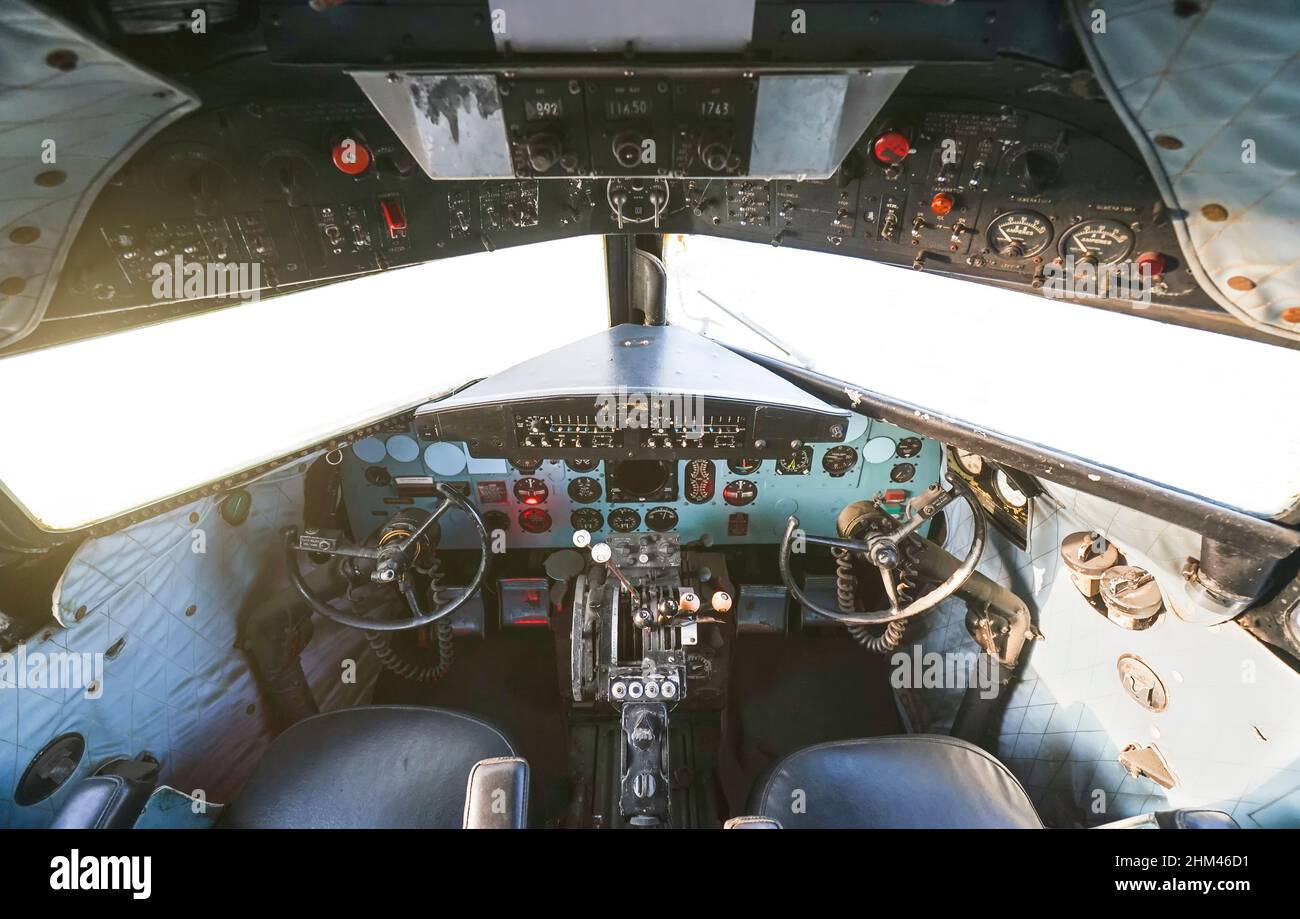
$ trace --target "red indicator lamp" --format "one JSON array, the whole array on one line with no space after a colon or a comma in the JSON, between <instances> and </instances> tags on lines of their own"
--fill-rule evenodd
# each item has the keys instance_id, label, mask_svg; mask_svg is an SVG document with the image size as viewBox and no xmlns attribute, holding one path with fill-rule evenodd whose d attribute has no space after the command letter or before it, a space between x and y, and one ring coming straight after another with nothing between
<instances>
[{"instance_id":1,"label":"red indicator lamp","mask_svg":"<svg viewBox=\"0 0 1300 919\"><path fill-rule=\"evenodd\" d=\"M872 144L872 152L877 161L884 165L892 165L902 161L911 151L911 146L909 138L899 131L886 131L876 137Z\"/></svg>"},{"instance_id":2,"label":"red indicator lamp","mask_svg":"<svg viewBox=\"0 0 1300 919\"><path fill-rule=\"evenodd\" d=\"M1140 271L1145 266L1149 266L1150 275L1153 279L1161 276L1165 273L1166 267L1166 261L1163 255L1156 251L1145 251L1137 256L1135 261Z\"/></svg>"},{"instance_id":3,"label":"red indicator lamp","mask_svg":"<svg viewBox=\"0 0 1300 919\"><path fill-rule=\"evenodd\" d=\"M371 162L371 155L367 147L361 142L353 138L343 138L334 144L331 155L333 163L340 172L350 176L358 176L364 173L369 169Z\"/></svg>"},{"instance_id":4,"label":"red indicator lamp","mask_svg":"<svg viewBox=\"0 0 1300 919\"><path fill-rule=\"evenodd\" d=\"M939 192L934 195L930 202L930 209L933 214L940 216L945 216L951 212L955 203L953 196L949 193L945 192Z\"/></svg>"}]
</instances>

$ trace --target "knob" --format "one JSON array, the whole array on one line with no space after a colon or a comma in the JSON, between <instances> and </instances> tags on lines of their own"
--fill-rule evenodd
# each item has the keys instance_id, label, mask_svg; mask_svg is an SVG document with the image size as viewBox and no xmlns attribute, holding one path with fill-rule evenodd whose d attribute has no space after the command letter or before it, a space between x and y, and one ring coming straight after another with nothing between
<instances>
[{"instance_id":1,"label":"knob","mask_svg":"<svg viewBox=\"0 0 1300 919\"><path fill-rule=\"evenodd\" d=\"M1165 257L1161 253L1154 251L1145 251L1137 256L1135 261L1140 271L1145 266L1150 266L1150 276L1153 278L1161 277L1165 272L1166 268L1166 262Z\"/></svg>"},{"instance_id":2,"label":"knob","mask_svg":"<svg viewBox=\"0 0 1300 919\"><path fill-rule=\"evenodd\" d=\"M694 613L698 611L700 607L700 599L698 595L688 590L680 595L678 603L678 608L682 611L689 613Z\"/></svg>"},{"instance_id":3,"label":"knob","mask_svg":"<svg viewBox=\"0 0 1300 919\"><path fill-rule=\"evenodd\" d=\"M591 547L591 554L593 561L599 564L603 564L609 561L612 557L612 550L608 543L597 543Z\"/></svg>"},{"instance_id":4,"label":"knob","mask_svg":"<svg viewBox=\"0 0 1300 919\"><path fill-rule=\"evenodd\" d=\"M711 598L711 606L714 611L721 614L728 612L732 606L732 598L728 593L721 591L716 591Z\"/></svg>"}]
</instances>

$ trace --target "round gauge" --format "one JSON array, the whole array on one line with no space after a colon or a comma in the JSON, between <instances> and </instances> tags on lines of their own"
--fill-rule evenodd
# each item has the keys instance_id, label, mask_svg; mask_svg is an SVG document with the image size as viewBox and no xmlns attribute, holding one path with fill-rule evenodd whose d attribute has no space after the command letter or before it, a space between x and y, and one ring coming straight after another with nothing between
<instances>
[{"instance_id":1,"label":"round gauge","mask_svg":"<svg viewBox=\"0 0 1300 919\"><path fill-rule=\"evenodd\" d=\"M604 528L604 517L600 511L592 508L581 508L573 511L570 517L571 526L575 530L597 531Z\"/></svg>"},{"instance_id":2,"label":"round gauge","mask_svg":"<svg viewBox=\"0 0 1300 919\"><path fill-rule=\"evenodd\" d=\"M811 471L812 447L805 446L790 456L776 461L776 471L778 475L806 475Z\"/></svg>"},{"instance_id":3,"label":"round gauge","mask_svg":"<svg viewBox=\"0 0 1300 919\"><path fill-rule=\"evenodd\" d=\"M511 465L522 474L528 475L536 471L542 463L542 459L519 459L511 461Z\"/></svg>"},{"instance_id":4,"label":"round gauge","mask_svg":"<svg viewBox=\"0 0 1300 919\"><path fill-rule=\"evenodd\" d=\"M552 521L550 515L544 508L530 507L519 511L519 519L520 527L526 532L535 534L546 533L551 527Z\"/></svg>"},{"instance_id":5,"label":"round gauge","mask_svg":"<svg viewBox=\"0 0 1300 919\"><path fill-rule=\"evenodd\" d=\"M483 516L484 523L486 529L490 535L498 531L507 532L510 530L510 518L504 512L497 510L487 511Z\"/></svg>"},{"instance_id":6,"label":"round gauge","mask_svg":"<svg viewBox=\"0 0 1300 919\"><path fill-rule=\"evenodd\" d=\"M910 463L899 463L892 467L890 474L891 481L898 483L904 483L912 480L915 474L916 470L914 465Z\"/></svg>"},{"instance_id":7,"label":"round gauge","mask_svg":"<svg viewBox=\"0 0 1300 919\"><path fill-rule=\"evenodd\" d=\"M600 484L596 479L589 477L580 477L574 479L569 483L567 491L570 498L577 502L585 504L591 503L599 499L603 492Z\"/></svg>"},{"instance_id":8,"label":"round gauge","mask_svg":"<svg viewBox=\"0 0 1300 919\"><path fill-rule=\"evenodd\" d=\"M648 528L657 532L663 532L674 529L678 523L678 514L673 508L663 506L650 509L645 516L645 522Z\"/></svg>"},{"instance_id":9,"label":"round gauge","mask_svg":"<svg viewBox=\"0 0 1300 919\"><path fill-rule=\"evenodd\" d=\"M898 441L896 449L897 456L904 458L909 458L917 456L922 450L923 443L921 439L917 437L905 437Z\"/></svg>"},{"instance_id":10,"label":"round gauge","mask_svg":"<svg viewBox=\"0 0 1300 919\"><path fill-rule=\"evenodd\" d=\"M641 524L641 516L634 508L618 507L609 512L608 521L610 528L617 532L623 533L633 531Z\"/></svg>"},{"instance_id":11,"label":"round gauge","mask_svg":"<svg viewBox=\"0 0 1300 919\"><path fill-rule=\"evenodd\" d=\"M599 464L599 460L590 458L581 458L579 459L571 459L565 461L567 467L572 471L582 473L589 472L595 470Z\"/></svg>"},{"instance_id":12,"label":"round gauge","mask_svg":"<svg viewBox=\"0 0 1300 919\"><path fill-rule=\"evenodd\" d=\"M1007 475L1002 469L998 469L995 476L995 488L999 497L1008 505L1014 508L1024 508L1028 503L1028 497Z\"/></svg>"},{"instance_id":13,"label":"round gauge","mask_svg":"<svg viewBox=\"0 0 1300 919\"><path fill-rule=\"evenodd\" d=\"M364 477L369 484L377 486L388 486L391 482L391 475L387 469L381 466L370 466L365 470Z\"/></svg>"},{"instance_id":14,"label":"round gauge","mask_svg":"<svg viewBox=\"0 0 1300 919\"><path fill-rule=\"evenodd\" d=\"M549 490L545 482L539 478L528 476L515 481L513 492L516 498L521 502L528 505L536 505L545 501L549 495Z\"/></svg>"},{"instance_id":15,"label":"round gauge","mask_svg":"<svg viewBox=\"0 0 1300 919\"><path fill-rule=\"evenodd\" d=\"M762 465L762 459L757 459L741 458L739 459L729 460L727 465L730 472L737 475L746 476L754 474Z\"/></svg>"},{"instance_id":16,"label":"round gauge","mask_svg":"<svg viewBox=\"0 0 1300 919\"><path fill-rule=\"evenodd\" d=\"M696 459L688 462L685 469L686 477L685 497L688 502L694 504L702 504L711 501L714 497L716 485L716 476L714 464L711 460Z\"/></svg>"},{"instance_id":17,"label":"round gauge","mask_svg":"<svg viewBox=\"0 0 1300 919\"><path fill-rule=\"evenodd\" d=\"M1027 210L1014 210L1003 213L991 221L986 232L987 241L990 247L1004 257L1013 258L1028 258L1039 254L1047 248L1054 236L1050 221L1038 212Z\"/></svg>"},{"instance_id":18,"label":"round gauge","mask_svg":"<svg viewBox=\"0 0 1300 919\"><path fill-rule=\"evenodd\" d=\"M858 457L857 451L853 447L841 445L831 448L823 455L822 464L824 470L833 476L842 476L856 465Z\"/></svg>"},{"instance_id":19,"label":"round gauge","mask_svg":"<svg viewBox=\"0 0 1300 919\"><path fill-rule=\"evenodd\" d=\"M366 437L353 444L352 449L355 455L365 463L379 463L385 458L387 451L384 442L374 437Z\"/></svg>"},{"instance_id":20,"label":"round gauge","mask_svg":"<svg viewBox=\"0 0 1300 919\"><path fill-rule=\"evenodd\" d=\"M954 450L957 463L963 471L972 476L978 476L982 473L984 463L983 458L979 455L958 448Z\"/></svg>"},{"instance_id":21,"label":"round gauge","mask_svg":"<svg viewBox=\"0 0 1300 919\"><path fill-rule=\"evenodd\" d=\"M723 488L723 497L726 503L733 506L746 506L755 500L758 492L757 484L744 479L730 482Z\"/></svg>"},{"instance_id":22,"label":"round gauge","mask_svg":"<svg viewBox=\"0 0 1300 919\"><path fill-rule=\"evenodd\" d=\"M1134 247L1134 233L1128 225L1111 219L1098 219L1079 223L1064 231L1060 239L1059 250L1062 257L1073 256L1077 262L1087 258L1091 263L1107 265L1117 263L1127 257Z\"/></svg>"}]
</instances>

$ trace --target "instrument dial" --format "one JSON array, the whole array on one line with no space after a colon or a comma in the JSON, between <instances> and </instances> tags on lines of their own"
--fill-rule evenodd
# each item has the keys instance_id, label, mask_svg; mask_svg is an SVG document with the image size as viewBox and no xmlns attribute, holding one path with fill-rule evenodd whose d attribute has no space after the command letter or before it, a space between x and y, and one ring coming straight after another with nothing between
<instances>
[{"instance_id":1,"label":"instrument dial","mask_svg":"<svg viewBox=\"0 0 1300 919\"><path fill-rule=\"evenodd\" d=\"M570 520L571 525L574 530L585 530L591 532L603 529L605 521L601 511L591 508L581 508L575 510L571 513Z\"/></svg>"},{"instance_id":2,"label":"instrument dial","mask_svg":"<svg viewBox=\"0 0 1300 919\"><path fill-rule=\"evenodd\" d=\"M994 485L999 497L1009 506L1015 508L1024 508L1028 503L1028 497L1009 477L1003 469L998 469L995 476Z\"/></svg>"},{"instance_id":3,"label":"instrument dial","mask_svg":"<svg viewBox=\"0 0 1300 919\"><path fill-rule=\"evenodd\" d=\"M1080 222L1064 232L1059 243L1059 250L1062 257L1073 256L1077 262L1086 259L1095 264L1107 265L1116 263L1127 257L1134 247L1134 234L1129 226L1118 221L1107 219Z\"/></svg>"},{"instance_id":4,"label":"instrument dial","mask_svg":"<svg viewBox=\"0 0 1300 919\"><path fill-rule=\"evenodd\" d=\"M896 483L904 483L912 480L915 474L916 470L914 465L910 463L900 463L892 467L890 474L890 480Z\"/></svg>"},{"instance_id":5,"label":"instrument dial","mask_svg":"<svg viewBox=\"0 0 1300 919\"><path fill-rule=\"evenodd\" d=\"M520 479L515 482L513 492L517 500L528 505L537 505L545 502L549 495L549 488L541 478L529 476Z\"/></svg>"},{"instance_id":6,"label":"instrument dial","mask_svg":"<svg viewBox=\"0 0 1300 919\"><path fill-rule=\"evenodd\" d=\"M843 445L830 448L823 456L822 463L824 470L834 477L842 476L856 465L858 458L857 451L852 446Z\"/></svg>"},{"instance_id":7,"label":"instrument dial","mask_svg":"<svg viewBox=\"0 0 1300 919\"><path fill-rule=\"evenodd\" d=\"M982 473L984 465L983 459L980 455L963 450L959 448L955 450L956 461L963 471L972 476L978 476Z\"/></svg>"},{"instance_id":8,"label":"instrument dial","mask_svg":"<svg viewBox=\"0 0 1300 919\"><path fill-rule=\"evenodd\" d=\"M897 456L904 458L909 458L917 456L921 452L923 445L922 440L917 437L905 437L898 441L896 449Z\"/></svg>"},{"instance_id":9,"label":"instrument dial","mask_svg":"<svg viewBox=\"0 0 1300 919\"><path fill-rule=\"evenodd\" d=\"M645 521L648 528L657 532L663 532L674 529L678 524L678 513L671 507L662 506L650 509L646 514Z\"/></svg>"},{"instance_id":10,"label":"instrument dial","mask_svg":"<svg viewBox=\"0 0 1300 919\"><path fill-rule=\"evenodd\" d=\"M595 470L599 464L599 460L591 458L574 459L566 460L566 465L571 471L582 473L589 472Z\"/></svg>"},{"instance_id":11,"label":"instrument dial","mask_svg":"<svg viewBox=\"0 0 1300 919\"><path fill-rule=\"evenodd\" d=\"M989 246L1001 255L1010 258L1028 258L1039 254L1047 248L1054 236L1050 221L1040 213L1029 210L1015 210L1003 213L990 222L986 234Z\"/></svg>"},{"instance_id":12,"label":"instrument dial","mask_svg":"<svg viewBox=\"0 0 1300 919\"><path fill-rule=\"evenodd\" d=\"M694 504L702 504L711 501L714 497L716 485L716 474L714 464L711 460L698 459L689 461L686 466L686 480L685 497L688 502Z\"/></svg>"},{"instance_id":13,"label":"instrument dial","mask_svg":"<svg viewBox=\"0 0 1300 919\"><path fill-rule=\"evenodd\" d=\"M618 507L609 512L608 521L610 528L621 533L629 532L636 529L641 524L641 516L634 508Z\"/></svg>"},{"instance_id":14,"label":"instrument dial","mask_svg":"<svg viewBox=\"0 0 1300 919\"><path fill-rule=\"evenodd\" d=\"M810 472L812 457L812 447L805 446L800 449L790 456L777 461L776 469L777 475L806 475Z\"/></svg>"},{"instance_id":15,"label":"instrument dial","mask_svg":"<svg viewBox=\"0 0 1300 919\"><path fill-rule=\"evenodd\" d=\"M599 499L603 493L599 481L590 477L580 477L574 479L569 483L567 491L570 498L577 502L585 504L591 503Z\"/></svg>"},{"instance_id":16,"label":"instrument dial","mask_svg":"<svg viewBox=\"0 0 1300 919\"><path fill-rule=\"evenodd\" d=\"M733 506L742 506L750 504L756 499L758 491L757 485L750 481L741 479L730 482L723 488L723 497L726 503Z\"/></svg>"},{"instance_id":17,"label":"instrument dial","mask_svg":"<svg viewBox=\"0 0 1300 919\"><path fill-rule=\"evenodd\" d=\"M762 459L757 459L741 458L728 461L728 467L729 471L736 475L746 476L754 474L762 465Z\"/></svg>"},{"instance_id":18,"label":"instrument dial","mask_svg":"<svg viewBox=\"0 0 1300 919\"><path fill-rule=\"evenodd\" d=\"M538 507L529 507L520 511L519 518L520 527L526 532L536 534L545 533L551 528L552 520L550 515L545 509Z\"/></svg>"},{"instance_id":19,"label":"instrument dial","mask_svg":"<svg viewBox=\"0 0 1300 919\"><path fill-rule=\"evenodd\" d=\"M517 471L526 475L530 475L538 469L542 463L542 459L518 459L510 462Z\"/></svg>"}]
</instances>

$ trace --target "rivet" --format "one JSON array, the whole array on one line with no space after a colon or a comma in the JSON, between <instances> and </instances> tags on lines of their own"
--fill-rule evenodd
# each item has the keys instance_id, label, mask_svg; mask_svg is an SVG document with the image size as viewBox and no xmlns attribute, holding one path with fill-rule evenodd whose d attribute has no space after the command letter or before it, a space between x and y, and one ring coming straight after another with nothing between
<instances>
[{"instance_id":1,"label":"rivet","mask_svg":"<svg viewBox=\"0 0 1300 919\"><path fill-rule=\"evenodd\" d=\"M1170 135L1162 134L1154 136L1154 141L1156 145L1164 149L1171 150L1177 150L1183 148L1183 142L1178 138Z\"/></svg>"},{"instance_id":2,"label":"rivet","mask_svg":"<svg viewBox=\"0 0 1300 919\"><path fill-rule=\"evenodd\" d=\"M27 245L36 241L40 237L41 232L38 228L31 226L20 226L11 231L9 235L10 241L16 244L23 245Z\"/></svg>"},{"instance_id":3,"label":"rivet","mask_svg":"<svg viewBox=\"0 0 1300 919\"><path fill-rule=\"evenodd\" d=\"M1282 311L1281 316L1282 320L1289 323L1300 323L1300 307L1291 307Z\"/></svg>"},{"instance_id":4,"label":"rivet","mask_svg":"<svg viewBox=\"0 0 1300 919\"><path fill-rule=\"evenodd\" d=\"M1254 289L1256 285L1251 279L1243 276L1233 276L1227 279L1227 283L1230 288L1239 291L1249 291Z\"/></svg>"},{"instance_id":5,"label":"rivet","mask_svg":"<svg viewBox=\"0 0 1300 919\"><path fill-rule=\"evenodd\" d=\"M66 173L60 170L48 170L38 174L35 178L35 183L43 187L55 187L61 185L67 178Z\"/></svg>"},{"instance_id":6,"label":"rivet","mask_svg":"<svg viewBox=\"0 0 1300 919\"><path fill-rule=\"evenodd\" d=\"M195 615L197 611L196 605L192 604L187 607L185 614L187 617L191 617Z\"/></svg>"},{"instance_id":7,"label":"rivet","mask_svg":"<svg viewBox=\"0 0 1300 919\"><path fill-rule=\"evenodd\" d=\"M23 292L26 286L26 280L20 277L14 276L0 281L0 293L9 296L15 296Z\"/></svg>"},{"instance_id":8,"label":"rivet","mask_svg":"<svg viewBox=\"0 0 1300 919\"><path fill-rule=\"evenodd\" d=\"M1201 209L1202 215L1208 220L1215 222L1220 222L1228 219L1228 210L1223 206L1217 203L1205 204Z\"/></svg>"},{"instance_id":9,"label":"rivet","mask_svg":"<svg viewBox=\"0 0 1300 919\"><path fill-rule=\"evenodd\" d=\"M80 622L87 615L87 607L83 605L78 608L74 614L74 621Z\"/></svg>"}]
</instances>

